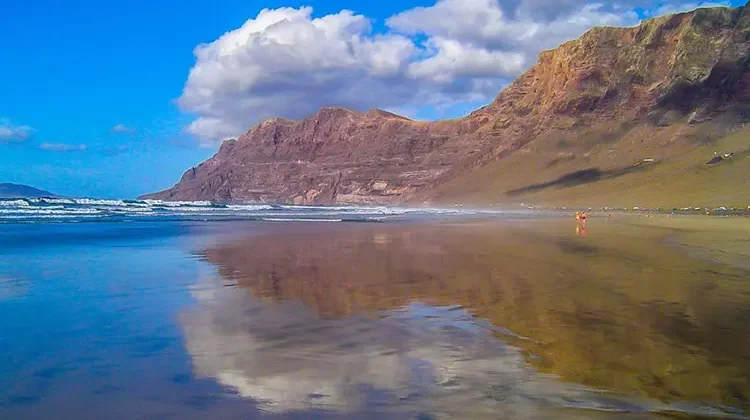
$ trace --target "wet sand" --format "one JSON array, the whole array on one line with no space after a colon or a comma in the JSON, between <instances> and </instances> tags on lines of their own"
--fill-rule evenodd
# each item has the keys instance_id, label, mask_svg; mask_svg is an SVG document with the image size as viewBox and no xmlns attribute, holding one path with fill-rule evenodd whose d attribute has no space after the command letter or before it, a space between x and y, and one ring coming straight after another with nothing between
<instances>
[{"instance_id":1,"label":"wet sand","mask_svg":"<svg viewBox=\"0 0 750 420\"><path fill-rule=\"evenodd\" d=\"M657 215L646 217L632 217L629 222L639 226L647 226L664 229L673 234L671 243L687 247L690 255L699 258L710 259L723 264L731 265L750 270L750 217L684 216Z\"/></svg>"},{"instance_id":2,"label":"wet sand","mask_svg":"<svg viewBox=\"0 0 750 420\"><path fill-rule=\"evenodd\" d=\"M682 418L748 418L750 403L750 272L746 266L747 220L674 217L591 217L585 230L577 226L571 216L543 213L511 214L502 217L392 220L381 223L176 222L43 224L5 228L0 238L0 418L83 418L476 419L647 419L672 415Z\"/></svg>"},{"instance_id":3,"label":"wet sand","mask_svg":"<svg viewBox=\"0 0 750 420\"><path fill-rule=\"evenodd\" d=\"M513 220L314 227L299 225L206 250L200 256L216 266L225 283L268 303L300 302L326 320L374 316L418 304L459 308L479 320L485 320L496 338L521 350L526 364L562 382L618 395L674 404L654 411L684 408L688 411L709 412L720 407L736 415L750 407L750 276L743 263L746 224L705 219L671 218L595 217L583 231L569 218L537 218ZM466 396L466 403L478 399L486 390L478 380ZM264 365L272 377L275 373L273 359ZM485 386L497 386L487 379Z\"/></svg>"}]
</instances>

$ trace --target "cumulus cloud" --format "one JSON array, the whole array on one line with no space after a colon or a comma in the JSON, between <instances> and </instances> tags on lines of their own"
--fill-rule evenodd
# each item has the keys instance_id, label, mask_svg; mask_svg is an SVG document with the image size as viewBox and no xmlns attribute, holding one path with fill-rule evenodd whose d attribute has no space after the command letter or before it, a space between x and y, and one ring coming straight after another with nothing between
<instances>
[{"instance_id":1,"label":"cumulus cloud","mask_svg":"<svg viewBox=\"0 0 750 420\"><path fill-rule=\"evenodd\" d=\"M285 8L261 11L256 18L248 20L241 28L227 33L212 43L198 46L195 50L197 61L190 74L178 103L184 109L200 115L188 128L189 132L207 138L220 139L240 134L253 123L265 118L277 116L298 117L313 112L323 104L357 108L392 105L408 100L412 89L404 78L405 69L417 48L407 37L391 34L372 36L368 18L346 10L319 18L312 18L312 8L304 7L299 9Z\"/></svg>"},{"instance_id":2,"label":"cumulus cloud","mask_svg":"<svg viewBox=\"0 0 750 420\"><path fill-rule=\"evenodd\" d=\"M584 5L574 13L561 15L552 20L542 21L527 15L512 14L502 8L498 0L443 0L431 7L416 8L396 15L387 20L390 28L411 35L427 35L426 49L435 53L422 60L410 64L409 69L413 77L424 77L437 81L455 80L460 77L510 78L518 75L531 65L539 51L557 46L561 41L574 38L592 27L606 25L624 25L637 23L637 17L633 12L617 14L609 11L600 4Z\"/></svg>"},{"instance_id":3,"label":"cumulus cloud","mask_svg":"<svg viewBox=\"0 0 750 420\"><path fill-rule=\"evenodd\" d=\"M128 127L125 125L121 123L116 125L111 128L111 131L117 133L132 133L136 130L134 128Z\"/></svg>"},{"instance_id":4,"label":"cumulus cloud","mask_svg":"<svg viewBox=\"0 0 750 420\"><path fill-rule=\"evenodd\" d=\"M61 152L87 151L87 146L83 144L75 144L53 143L49 143L45 142L40 145L39 148L46 151Z\"/></svg>"},{"instance_id":5,"label":"cumulus cloud","mask_svg":"<svg viewBox=\"0 0 750 420\"><path fill-rule=\"evenodd\" d=\"M186 131L201 138L203 144L238 136L259 121L271 117L299 118L312 114L323 106L342 106L360 110L376 107L409 111L423 107L444 108L467 102L489 101L506 85L534 63L539 52L579 36L592 27L604 25L636 25L640 18L635 9L661 13L717 4L712 2L669 2L650 0L624 0L612 2L595 2L583 0L559 0L551 3L545 0L438 0L434 5L405 10L386 19L385 31L375 32L368 17L346 10L316 18L311 7L265 9L236 29L226 33L213 42L199 45L194 50L196 60L177 103L183 110L196 116Z\"/></svg>"},{"instance_id":6,"label":"cumulus cloud","mask_svg":"<svg viewBox=\"0 0 750 420\"><path fill-rule=\"evenodd\" d=\"M9 119L0 119L0 143L18 142L27 140L31 135L33 128L25 125L13 125Z\"/></svg>"}]
</instances>

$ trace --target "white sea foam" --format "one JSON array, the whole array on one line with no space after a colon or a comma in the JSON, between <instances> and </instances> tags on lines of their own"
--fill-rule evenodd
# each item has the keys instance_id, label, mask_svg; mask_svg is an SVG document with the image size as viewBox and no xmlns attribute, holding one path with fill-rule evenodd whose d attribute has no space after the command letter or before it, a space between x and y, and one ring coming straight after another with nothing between
<instances>
[{"instance_id":1,"label":"white sea foam","mask_svg":"<svg viewBox=\"0 0 750 420\"><path fill-rule=\"evenodd\" d=\"M0 214L35 215L75 215L98 214L102 213L100 210L91 208L61 209L49 209L40 207L38 208L27 208L5 209L0 209Z\"/></svg>"},{"instance_id":2,"label":"white sea foam","mask_svg":"<svg viewBox=\"0 0 750 420\"><path fill-rule=\"evenodd\" d=\"M175 212L173 211L196 213L212 213L218 210L226 210L221 208L201 207L181 206L179 207L170 207L163 210Z\"/></svg>"},{"instance_id":3,"label":"white sea foam","mask_svg":"<svg viewBox=\"0 0 750 420\"><path fill-rule=\"evenodd\" d=\"M75 199L55 198L40 198L42 199L0 200L0 220L11 219L64 218L71 218L95 215L103 217L112 217L120 220L138 216L142 220L151 217L155 220L162 220L174 218L184 218L190 220L223 220L229 218L243 218L281 222L339 222L348 220L381 221L387 218L487 214L499 214L503 212L454 208L447 209L431 208L416 208L349 206L272 205L259 203L243 203L224 205L215 204L208 201L182 201L174 202L158 200L127 201L123 200L105 200L86 198Z\"/></svg>"},{"instance_id":4,"label":"white sea foam","mask_svg":"<svg viewBox=\"0 0 750 420\"><path fill-rule=\"evenodd\" d=\"M228 205L227 208L228 210L237 211L250 211L271 210L275 208L269 205Z\"/></svg>"},{"instance_id":5,"label":"white sea foam","mask_svg":"<svg viewBox=\"0 0 750 420\"><path fill-rule=\"evenodd\" d=\"M155 211L149 207L112 207L105 210L115 212L122 213L152 213Z\"/></svg>"},{"instance_id":6,"label":"white sea foam","mask_svg":"<svg viewBox=\"0 0 750 420\"><path fill-rule=\"evenodd\" d=\"M191 206L196 207L209 207L213 204L209 201L172 201L152 200L148 200L144 200L145 203L152 206L175 207Z\"/></svg>"},{"instance_id":7,"label":"white sea foam","mask_svg":"<svg viewBox=\"0 0 750 420\"><path fill-rule=\"evenodd\" d=\"M0 200L0 207L29 207L30 203L28 201L24 200Z\"/></svg>"},{"instance_id":8,"label":"white sea foam","mask_svg":"<svg viewBox=\"0 0 750 420\"><path fill-rule=\"evenodd\" d=\"M31 221L39 219L50 220L85 220L91 219L102 218L107 216L99 214L98 215L88 214L86 215L37 215L33 217L25 216L13 215L9 215L0 217L0 223L4 220L10 220Z\"/></svg>"},{"instance_id":9,"label":"white sea foam","mask_svg":"<svg viewBox=\"0 0 750 420\"><path fill-rule=\"evenodd\" d=\"M118 206L122 207L127 206L125 202L121 200L104 200L84 198L76 199L75 198L74 203L80 205L106 206Z\"/></svg>"},{"instance_id":10,"label":"white sea foam","mask_svg":"<svg viewBox=\"0 0 750 420\"><path fill-rule=\"evenodd\" d=\"M35 203L54 204L59 204L63 205L68 204L75 204L75 201L73 199L61 198L40 198L38 199L34 199L33 203L34 201Z\"/></svg>"},{"instance_id":11,"label":"white sea foam","mask_svg":"<svg viewBox=\"0 0 750 420\"><path fill-rule=\"evenodd\" d=\"M123 203L128 207L131 207L146 208L151 206L147 203L140 201L128 201Z\"/></svg>"}]
</instances>

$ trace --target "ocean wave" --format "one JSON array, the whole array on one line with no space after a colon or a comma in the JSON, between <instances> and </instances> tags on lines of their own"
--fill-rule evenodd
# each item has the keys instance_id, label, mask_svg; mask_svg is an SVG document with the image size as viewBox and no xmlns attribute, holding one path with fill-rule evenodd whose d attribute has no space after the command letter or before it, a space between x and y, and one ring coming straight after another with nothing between
<instances>
[{"instance_id":1,"label":"ocean wave","mask_svg":"<svg viewBox=\"0 0 750 420\"><path fill-rule=\"evenodd\" d=\"M40 207L38 208L26 208L4 209L0 209L0 214L36 215L70 215L75 216L75 215L98 214L102 213L100 210L91 208L61 209L51 209Z\"/></svg>"},{"instance_id":2,"label":"ocean wave","mask_svg":"<svg viewBox=\"0 0 750 420\"><path fill-rule=\"evenodd\" d=\"M176 211L182 212L199 213L203 212L208 214L216 212L222 210L219 209L208 207L178 206L180 207L151 207L156 210L161 210L169 212L178 212Z\"/></svg>"},{"instance_id":3,"label":"ocean wave","mask_svg":"<svg viewBox=\"0 0 750 420\"><path fill-rule=\"evenodd\" d=\"M81 219L102 218L107 216L100 214L73 214L59 215L39 214L32 217L30 217L27 215L9 215L0 217L0 222L6 219L13 220L20 220L53 219L75 219L73 220Z\"/></svg>"},{"instance_id":4,"label":"ocean wave","mask_svg":"<svg viewBox=\"0 0 750 420\"><path fill-rule=\"evenodd\" d=\"M269 205L252 205L249 204L245 205L228 205L226 209L233 211L253 211L268 210L272 210L276 207Z\"/></svg>"},{"instance_id":5,"label":"ocean wave","mask_svg":"<svg viewBox=\"0 0 750 420\"><path fill-rule=\"evenodd\" d=\"M112 207L110 208L106 208L106 211L117 213L153 213L155 209L148 207Z\"/></svg>"},{"instance_id":6,"label":"ocean wave","mask_svg":"<svg viewBox=\"0 0 750 420\"><path fill-rule=\"evenodd\" d=\"M124 207L128 205L122 200L105 200L97 199L81 198L79 199L73 199L74 204L82 205L103 206L115 206Z\"/></svg>"},{"instance_id":7,"label":"ocean wave","mask_svg":"<svg viewBox=\"0 0 750 420\"><path fill-rule=\"evenodd\" d=\"M327 206L281 205L258 203L219 204L208 201L181 201L173 202L158 200L124 200L81 198L40 198L38 199L8 199L0 201L0 221L7 220L50 218L68 219L93 215L101 216L107 220L118 221L131 219L160 221L167 220L260 220L279 222L373 222L410 217L434 217L485 214L499 214L504 212L455 208L413 208L374 206Z\"/></svg>"},{"instance_id":8,"label":"ocean wave","mask_svg":"<svg viewBox=\"0 0 750 420\"><path fill-rule=\"evenodd\" d=\"M68 204L75 204L75 201L73 199L63 198L40 198L36 199L32 199L34 203L49 204L65 205Z\"/></svg>"},{"instance_id":9,"label":"ocean wave","mask_svg":"<svg viewBox=\"0 0 750 420\"><path fill-rule=\"evenodd\" d=\"M175 207L210 207L214 206L214 203L207 201L170 201L154 200L148 199L143 201L150 206Z\"/></svg>"},{"instance_id":10,"label":"ocean wave","mask_svg":"<svg viewBox=\"0 0 750 420\"><path fill-rule=\"evenodd\" d=\"M124 204L125 204L129 207L150 207L150 206L147 202L138 200L123 200Z\"/></svg>"},{"instance_id":11,"label":"ocean wave","mask_svg":"<svg viewBox=\"0 0 750 420\"><path fill-rule=\"evenodd\" d=\"M27 201L22 199L21 199L17 199L19 200L0 200L0 207L28 207L32 205Z\"/></svg>"}]
</instances>

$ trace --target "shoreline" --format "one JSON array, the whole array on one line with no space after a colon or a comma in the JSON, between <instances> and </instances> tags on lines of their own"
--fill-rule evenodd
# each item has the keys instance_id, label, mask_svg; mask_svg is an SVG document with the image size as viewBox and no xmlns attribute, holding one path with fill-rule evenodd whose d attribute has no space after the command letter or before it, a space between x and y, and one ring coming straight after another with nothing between
<instances>
[{"instance_id":1,"label":"shoreline","mask_svg":"<svg viewBox=\"0 0 750 420\"><path fill-rule=\"evenodd\" d=\"M602 213L615 214L642 215L654 214L661 215L702 216L715 216L746 217L750 217L750 206L746 209L734 207L729 208L721 206L712 208L708 207L701 208L699 207L690 208L686 207L669 209L659 208L643 208L639 207L627 208L605 207L596 208L592 207L578 207L574 206L570 207L562 206L551 207L520 204L520 206L525 209L532 210L570 212L582 211L588 212L592 215L601 215Z\"/></svg>"}]
</instances>

